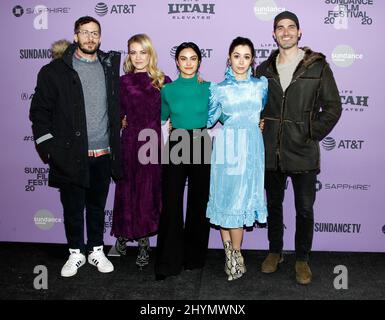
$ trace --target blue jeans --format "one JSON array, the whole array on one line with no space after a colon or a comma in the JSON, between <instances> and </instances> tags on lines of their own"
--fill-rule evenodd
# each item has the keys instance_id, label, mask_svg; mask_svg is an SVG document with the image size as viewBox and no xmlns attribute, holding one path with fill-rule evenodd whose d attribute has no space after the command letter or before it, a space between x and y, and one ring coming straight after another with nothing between
<instances>
[{"instance_id":1,"label":"blue jeans","mask_svg":"<svg viewBox=\"0 0 385 320\"><path fill-rule=\"evenodd\" d=\"M298 173L283 173L280 171L266 171L265 176L265 186L267 199L268 213L268 219L267 217L268 227L269 251L273 253L281 253L283 248L283 235L284 231L283 214L283 202L287 177L291 178L295 198L296 220L295 243L296 259L302 261L308 261L312 245L314 224L314 214L313 207L316 196L316 172Z\"/></svg>"}]
</instances>

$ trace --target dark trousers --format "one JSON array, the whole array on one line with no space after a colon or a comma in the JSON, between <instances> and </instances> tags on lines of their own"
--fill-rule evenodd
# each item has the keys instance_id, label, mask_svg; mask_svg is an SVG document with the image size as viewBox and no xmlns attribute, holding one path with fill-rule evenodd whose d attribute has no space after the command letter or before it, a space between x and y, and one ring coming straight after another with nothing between
<instances>
[{"instance_id":1,"label":"dark trousers","mask_svg":"<svg viewBox=\"0 0 385 320\"><path fill-rule=\"evenodd\" d=\"M301 173L293 174L283 173L279 171L266 171L265 178L265 186L267 199L268 213L268 219L267 217L268 227L269 251L273 253L281 253L283 248L283 235L284 231L283 214L283 203L286 182L288 175L291 179L294 191L296 214L295 251L297 260L308 261L312 245L314 222L314 214L313 207L316 196L316 172Z\"/></svg>"},{"instance_id":2,"label":"dark trousers","mask_svg":"<svg viewBox=\"0 0 385 320\"><path fill-rule=\"evenodd\" d=\"M104 211L110 183L110 162L109 155L97 157L89 157L90 183L90 188L85 188L72 184L65 185L60 188L60 196L64 211L64 219L65 231L69 248L74 249L79 249L83 253L87 250L92 251L93 247L103 245L104 223L105 214ZM85 245L84 235L84 209L86 209L87 248Z\"/></svg>"},{"instance_id":3,"label":"dark trousers","mask_svg":"<svg viewBox=\"0 0 385 320\"><path fill-rule=\"evenodd\" d=\"M206 213L209 192L210 174L210 164L184 164L186 163L176 164L171 163L162 165L162 209L160 220L159 231L157 241L157 252L155 264L155 273L166 276L179 274L183 268L188 269L200 268L204 266L205 262L208 244L210 228ZM183 218L183 209L184 191L186 183L186 178L188 182L187 207L185 222ZM203 152L201 158L205 157L203 153L211 151L211 145L203 147L202 143ZM175 143L169 141L171 150ZM190 144L191 157L193 154L193 148Z\"/></svg>"}]
</instances>

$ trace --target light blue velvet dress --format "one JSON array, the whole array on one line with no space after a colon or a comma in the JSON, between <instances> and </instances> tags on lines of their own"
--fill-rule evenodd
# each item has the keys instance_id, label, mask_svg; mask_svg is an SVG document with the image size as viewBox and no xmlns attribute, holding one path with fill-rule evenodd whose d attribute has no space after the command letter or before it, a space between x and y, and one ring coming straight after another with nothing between
<instances>
[{"instance_id":1,"label":"light blue velvet dress","mask_svg":"<svg viewBox=\"0 0 385 320\"><path fill-rule=\"evenodd\" d=\"M255 78L251 76L251 67L248 71L247 79L239 81L235 79L232 69L227 68L225 80L218 84L212 83L210 87L211 94L210 99L209 114L207 126L211 127L220 119L223 125L217 132L214 142L214 147L211 160L210 194L207 210L207 216L212 224L227 228L237 228L245 226L253 226L255 222L266 223L267 211L264 195L264 147L262 134L259 127L260 115L267 99L268 81L265 77Z\"/></svg>"}]
</instances>

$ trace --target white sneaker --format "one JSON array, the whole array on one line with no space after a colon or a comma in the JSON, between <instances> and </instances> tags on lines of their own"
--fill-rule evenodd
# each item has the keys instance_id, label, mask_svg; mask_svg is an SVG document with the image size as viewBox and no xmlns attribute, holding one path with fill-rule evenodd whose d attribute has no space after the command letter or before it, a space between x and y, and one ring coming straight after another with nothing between
<instances>
[{"instance_id":1,"label":"white sneaker","mask_svg":"<svg viewBox=\"0 0 385 320\"><path fill-rule=\"evenodd\" d=\"M103 246L99 246L97 247L93 247L93 251L88 255L88 262L93 265L97 267L99 272L106 273L113 272L114 268L113 264L108 260L103 251Z\"/></svg>"},{"instance_id":2,"label":"white sneaker","mask_svg":"<svg viewBox=\"0 0 385 320\"><path fill-rule=\"evenodd\" d=\"M80 267L84 265L86 260L85 256L81 252L80 254L80 249L69 249L70 253L70 255L67 261L64 265L61 270L61 276L66 277L70 277L75 275Z\"/></svg>"}]
</instances>

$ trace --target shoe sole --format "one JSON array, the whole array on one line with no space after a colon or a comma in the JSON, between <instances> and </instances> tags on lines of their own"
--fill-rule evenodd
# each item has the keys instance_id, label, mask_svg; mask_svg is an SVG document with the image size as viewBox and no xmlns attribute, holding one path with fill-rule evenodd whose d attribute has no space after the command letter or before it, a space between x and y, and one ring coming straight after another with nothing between
<instances>
[{"instance_id":1,"label":"shoe sole","mask_svg":"<svg viewBox=\"0 0 385 320\"><path fill-rule=\"evenodd\" d=\"M110 270L105 271L107 270L101 270L96 266L94 264L90 264L96 267L99 272L104 273L110 273L114 271L114 268Z\"/></svg>"},{"instance_id":2,"label":"shoe sole","mask_svg":"<svg viewBox=\"0 0 385 320\"><path fill-rule=\"evenodd\" d=\"M88 261L89 264L97 268L99 272L104 273L109 273L114 271L114 267L110 270L104 271L99 269L97 265L96 265L91 261L92 262Z\"/></svg>"},{"instance_id":3,"label":"shoe sole","mask_svg":"<svg viewBox=\"0 0 385 320\"><path fill-rule=\"evenodd\" d=\"M305 285L310 284L312 280L311 279L305 280L299 280L297 277L296 279L297 283L301 285Z\"/></svg>"},{"instance_id":4,"label":"shoe sole","mask_svg":"<svg viewBox=\"0 0 385 320\"><path fill-rule=\"evenodd\" d=\"M77 270L75 273L71 274L69 274L65 275L61 273L61 276L66 278L71 277L77 274Z\"/></svg>"},{"instance_id":5,"label":"shoe sole","mask_svg":"<svg viewBox=\"0 0 385 320\"><path fill-rule=\"evenodd\" d=\"M263 270L261 267L261 272L265 274L270 274L276 272L278 269L280 264L284 262L283 256L279 261L278 260L277 267L273 270Z\"/></svg>"},{"instance_id":6,"label":"shoe sole","mask_svg":"<svg viewBox=\"0 0 385 320\"><path fill-rule=\"evenodd\" d=\"M85 264L85 260L75 271L75 272L71 274L67 274L65 275L61 273L61 276L67 278L67 277L71 277L77 274L78 269L84 265Z\"/></svg>"},{"instance_id":7,"label":"shoe sole","mask_svg":"<svg viewBox=\"0 0 385 320\"><path fill-rule=\"evenodd\" d=\"M114 271L114 269L106 271L101 271L103 270L98 269L99 272L104 273L110 273Z\"/></svg>"},{"instance_id":8,"label":"shoe sole","mask_svg":"<svg viewBox=\"0 0 385 320\"><path fill-rule=\"evenodd\" d=\"M230 282L237 280L243 277L244 275L244 273L242 273L242 274L236 277L230 276L229 276L227 280Z\"/></svg>"}]
</instances>

